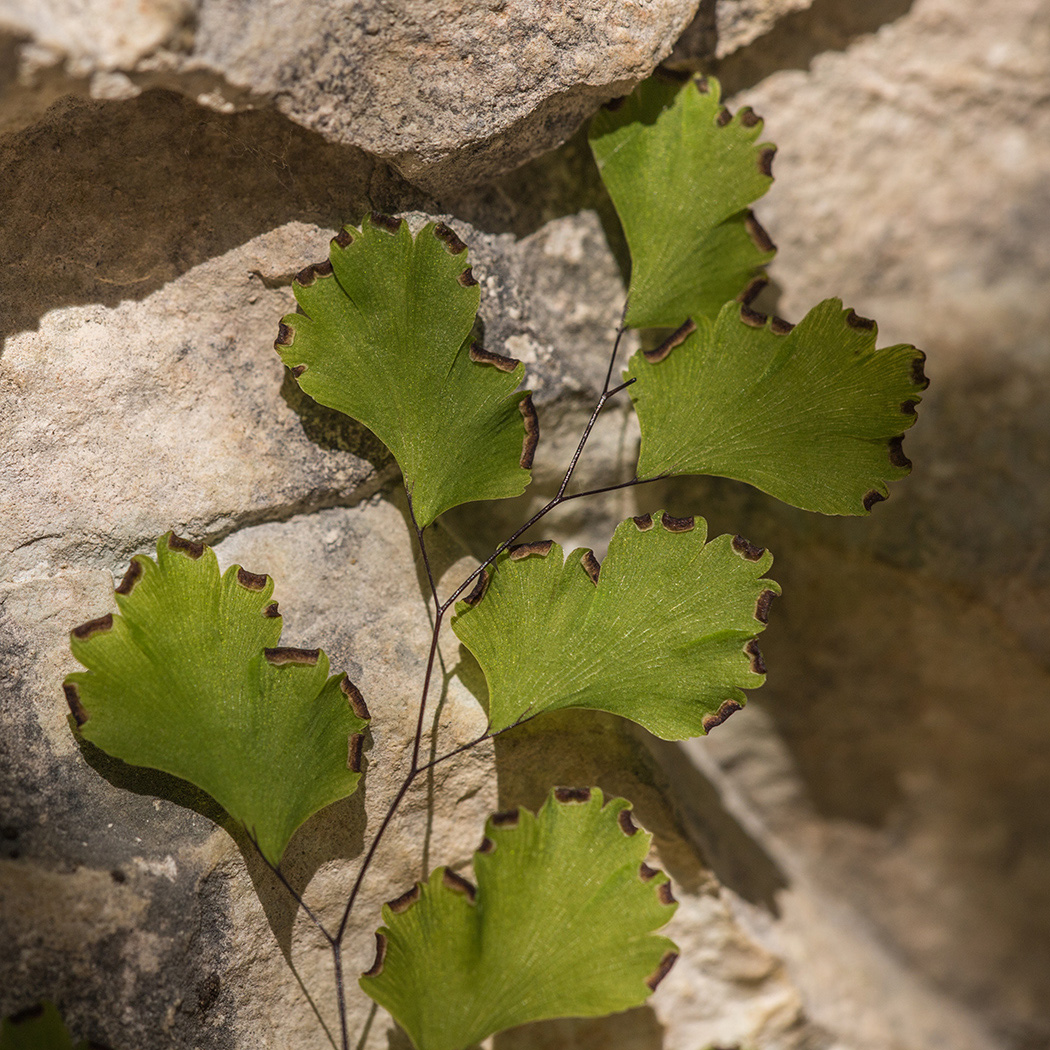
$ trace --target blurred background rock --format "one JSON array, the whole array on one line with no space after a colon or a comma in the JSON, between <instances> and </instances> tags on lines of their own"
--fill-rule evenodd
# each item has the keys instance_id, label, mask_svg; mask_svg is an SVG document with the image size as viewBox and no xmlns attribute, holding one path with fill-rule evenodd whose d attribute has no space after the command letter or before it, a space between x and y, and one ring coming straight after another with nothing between
<instances>
[{"instance_id":1,"label":"blurred background rock","mask_svg":"<svg viewBox=\"0 0 1050 1050\"><path fill-rule=\"evenodd\" d=\"M544 532L599 548L619 517L664 506L773 549L783 593L762 643L771 677L745 709L707 738L680 747L654 744L610 721L569 719L472 757L416 802L375 878L350 965L369 965L371 906L401 890L415 864L468 858L487 807L537 799L551 782L580 778L634 797L684 898L674 932L686 952L649 1007L610 1021L549 1023L496 1038L498 1047L906 1049L1050 1048L1050 4L1045 0L697 0L286 3L237 0L0 0L0 333L2 801L3 1013L45 996L59 1000L77 1033L117 1047L323 1047L329 1042L294 975L333 1022L326 953L246 848L215 829L207 802L77 748L58 686L72 668L67 630L109 608L111 581L168 527L219 544L220 558L275 575L290 644L321 645L362 684L376 717L388 719L362 799L308 827L293 845L290 873L320 907L338 910L347 869L391 786L427 632L389 458L366 432L307 402L269 349L296 270L322 255L333 230L374 208L450 216L475 255L487 346L526 360L544 424L535 495L493 513L490 539L546 491L596 392L622 300L620 237L578 129L602 101L626 92L659 63L719 76L732 108L752 104L778 147L773 190L755 209L780 248L765 303L793 321L828 295L879 321L882 344L907 340L926 350L931 387L904 446L916 469L867 520L815 519L727 481L678 481L563 510ZM624 413L612 412L596 434L584 477L630 477L635 436ZM468 509L448 516L444 565L484 546ZM451 678L442 731L468 725L477 712L458 678ZM404 1046L377 1016L367 1046Z\"/></svg>"}]
</instances>

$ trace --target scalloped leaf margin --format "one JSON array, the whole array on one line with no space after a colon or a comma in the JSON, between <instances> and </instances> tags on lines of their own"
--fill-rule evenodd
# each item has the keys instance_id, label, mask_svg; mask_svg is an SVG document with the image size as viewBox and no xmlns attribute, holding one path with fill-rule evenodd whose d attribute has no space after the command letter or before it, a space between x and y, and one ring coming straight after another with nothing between
<instances>
[{"instance_id":1,"label":"scalloped leaf margin","mask_svg":"<svg viewBox=\"0 0 1050 1050\"><path fill-rule=\"evenodd\" d=\"M447 225L428 223L414 238L405 220L376 215L357 229L348 226L332 240L329 261L304 269L292 284L301 312L283 317L274 347L308 396L363 423L390 449L402 471L416 521L423 528L444 511L463 503L521 495L527 485L539 432L536 413L528 392L515 392L524 377L524 364L488 351L471 338L481 294L468 262L467 247Z\"/></svg>"},{"instance_id":2,"label":"scalloped leaf margin","mask_svg":"<svg viewBox=\"0 0 1050 1050\"><path fill-rule=\"evenodd\" d=\"M360 980L361 988L395 1017L419 1050L463 1050L491 1034L532 1021L549 1018L600 1016L642 1004L678 956L674 942L652 933L670 920L676 907L666 875L645 865L651 837L634 826L626 799L604 800L602 792L594 789L555 789L535 816L524 808L490 817L481 848L474 856L476 887L451 869L442 868L383 909L384 926L377 933L377 961Z\"/></svg>"},{"instance_id":3,"label":"scalloped leaf margin","mask_svg":"<svg viewBox=\"0 0 1050 1050\"><path fill-rule=\"evenodd\" d=\"M550 540L524 544L499 556L483 595L458 603L452 629L480 663L488 684L490 729L500 731L546 711L580 708L605 711L628 718L664 739L681 739L706 733L745 704L744 690L762 685L766 669L755 639L767 624L770 602L781 588L765 576L773 556L740 537L721 536L707 542L707 523L701 518L677 518L661 512L626 520L616 528L605 561L599 565L591 550L577 549L564 561L561 547Z\"/></svg>"},{"instance_id":4,"label":"scalloped leaf margin","mask_svg":"<svg viewBox=\"0 0 1050 1050\"><path fill-rule=\"evenodd\" d=\"M203 789L248 830L269 862L276 865L293 833L314 812L354 792L360 779L361 757L368 712L360 693L345 675L328 676L329 662L323 651L280 647L282 620L272 596L273 580L232 565L222 576L212 549L168 533L157 542L157 560L137 554L115 595L120 615L108 614L72 630L71 652L88 670L68 675L63 688L82 737L122 761L171 773Z\"/></svg>"}]
</instances>

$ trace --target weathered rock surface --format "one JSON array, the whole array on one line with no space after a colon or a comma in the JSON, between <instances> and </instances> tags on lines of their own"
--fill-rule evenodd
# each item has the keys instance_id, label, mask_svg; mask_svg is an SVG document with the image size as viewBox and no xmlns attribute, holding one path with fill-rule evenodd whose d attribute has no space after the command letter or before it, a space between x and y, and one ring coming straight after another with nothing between
<instances>
[{"instance_id":1,"label":"weathered rock surface","mask_svg":"<svg viewBox=\"0 0 1050 1050\"><path fill-rule=\"evenodd\" d=\"M131 553L148 550L166 528L217 541L220 560L274 576L289 645L318 645L362 687L376 721L363 792L315 817L290 846L285 872L322 920L335 927L364 846L403 777L429 638L424 587L397 492L369 497L392 475L388 458L363 431L313 406L290 385L271 346L277 319L291 308L290 275L324 253L332 230L294 219L222 251L208 230L172 233L159 286L109 304L71 305L95 292L72 266L46 283L47 255L29 247L26 271L52 292L52 307L5 341L0 378L9 392L2 417L5 490L14 496L4 525L3 644L10 675L5 693L3 938L14 946L0 1013L47 994L61 1003L77 1032L115 1045L321 1048L336 1024L330 950L243 839L215 829L216 806L172 779L125 767L74 741L58 687L69 670L68 628L112 608L111 588ZM572 1045L586 1037L644 1050L656 1039L684 1048L719 1037L794 1050L813 1034L797 992L778 960L746 934L667 802L668 784L638 742L613 720L565 720L443 765L411 795L380 852L347 935L346 964L351 978L370 964L377 908L438 862L466 866L488 812L520 802L537 806L554 783L592 783L634 799L641 820L657 834L655 861L671 869L683 903L672 932L688 953L666 990L622 1029L620 1020L544 1025L505 1037L513 1046ZM540 410L556 434L544 445L541 474L548 478L600 384L622 302L622 283L594 212L552 219L531 235L483 234L458 222L485 294L486 345L525 359ZM442 751L477 734L482 708L452 673L436 723ZM102 273L123 258L155 259L149 226L137 222L94 244ZM602 429L591 467L622 475L633 444ZM103 146L96 160L109 179L134 186L135 162ZM75 104L66 111L73 128L115 117L114 104ZM186 104L162 95L124 104L190 122ZM431 553L438 575L462 556L452 535L439 532ZM368 1026L366 1001L351 993L350 1021L356 1033ZM28 150L8 183L23 193L34 167ZM246 204L245 228L268 222L270 202ZM372 1021L366 1046L387 1046L389 1024ZM203 203L218 210L221 187L204 183ZM457 644L444 652L450 672L463 658ZM174 179L164 189L180 201L184 187Z\"/></svg>"},{"instance_id":2,"label":"weathered rock surface","mask_svg":"<svg viewBox=\"0 0 1050 1050\"><path fill-rule=\"evenodd\" d=\"M1044 2L993 4L919 0L878 33L794 67L803 50L764 53L793 69L767 77L738 98L768 118L767 131L779 145L774 188L758 210L781 249L774 271L781 313L794 321L817 300L834 294L881 324L881 342L910 341L926 349L932 383L917 426L904 444L916 470L866 522L826 521L795 513L724 484L679 491L679 511L706 508L719 530L736 527L777 554L773 572L786 593L763 647L772 675L750 708L699 745L718 762L762 826L770 852L804 867L822 899L845 903L857 922L941 993L969 1005L1004 1044L1024 1048L1050 1045L1050 830L1045 802L1050 793L1045 756L1050 743L1050 605L1050 341L1050 201L1047 196L1050 6ZM813 1016L838 1032L851 974L816 963L807 919L791 920L791 890L784 893L781 950L799 953L798 978Z\"/></svg>"},{"instance_id":3,"label":"weathered rock surface","mask_svg":"<svg viewBox=\"0 0 1050 1050\"><path fill-rule=\"evenodd\" d=\"M1050 408L1046 163L1050 6L1043 0L980 3L814 0L735 52L715 70L767 119L779 180L758 213L781 247L772 299L792 319L829 294L880 320L884 341L911 340L927 349L933 385L906 448L917 469L867 521L817 520L729 483L693 483L619 493L598 509L569 503L542 531L601 549L613 519L665 505L772 547L785 593L762 644L772 676L748 709L687 750L647 750L610 720L555 720L447 767L408 801L405 821L385 845L348 943L350 973L369 964L374 911L428 863L466 863L485 813L496 806L539 803L551 783L586 781L632 798L683 901L673 932L685 954L649 1006L610 1021L545 1023L497 1038L499 1050L613 1046L620 1050L695 1050L704 1045L875 1050L1033 1050L1050 1045L1050 827L1047 823L1050 668ZM110 607L112 580L169 526L219 542L220 558L275 575L290 643L319 644L363 686L378 720L363 794L317 818L293 844L288 875L325 917L336 915L366 835L396 784L427 642L423 589L385 456L365 434L303 401L269 349L293 272L321 255L335 226L372 208L450 212L476 256L488 346L526 360L545 428L535 488L549 494L588 408L623 301L618 265L603 243L609 215L579 141L477 190L447 183L435 204L364 151L328 142L271 110L213 113L174 93L148 91L122 101L68 100L4 143L0 256L3 513L0 879L4 1013L46 994L60 1001L79 1033L122 1047L327 1046L288 960L331 1024L333 1008L328 951L244 843L237 850L199 796L77 748L57 686L69 670L68 627ZM137 62L139 86L172 74L149 56L195 48L180 6L134 5L107 25L100 59L40 73L39 93L6 84L26 120L80 76L84 93L135 94L113 70ZM605 416L580 471L585 482L630 477L635 434L620 408ZM450 514L438 554L443 568L491 543L539 497L534 493L480 527L471 513ZM477 703L454 675L440 719L441 739L458 740L477 726ZM403 1048L400 1036L377 1018L366 1045ZM53 43L71 53L91 37L85 29ZM477 165L474 138L449 159ZM204 71L198 94L217 88Z\"/></svg>"},{"instance_id":4,"label":"weathered rock surface","mask_svg":"<svg viewBox=\"0 0 1050 1050\"><path fill-rule=\"evenodd\" d=\"M0 8L0 25L32 38L38 49L23 57L21 107L35 77L47 79L44 47L97 97L127 97L143 87L168 85L222 110L250 104L272 104L289 118L337 143L356 146L393 163L408 178L432 190L473 183L517 165L565 140L603 101L626 93L664 58L696 10L696 0L581 0L555 5L538 0L353 2L288 4L285 0L153 0L149 3L29 4L6 0ZM41 101L49 99L47 87L39 87Z\"/></svg>"}]
</instances>

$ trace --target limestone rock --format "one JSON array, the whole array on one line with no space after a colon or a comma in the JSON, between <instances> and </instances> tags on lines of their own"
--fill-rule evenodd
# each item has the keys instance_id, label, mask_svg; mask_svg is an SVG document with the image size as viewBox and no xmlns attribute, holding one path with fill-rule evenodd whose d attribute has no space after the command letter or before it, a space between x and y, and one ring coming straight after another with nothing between
<instances>
[{"instance_id":1,"label":"limestone rock","mask_svg":"<svg viewBox=\"0 0 1050 1050\"><path fill-rule=\"evenodd\" d=\"M353 145L392 162L406 177L432 191L483 181L563 142L605 100L626 93L664 58L696 10L697 0L579 0L553 6L536 0L471 0L467 2L419 0L289 4L284 0L152 0L148 3L26 4L4 0L0 21L16 34L29 36L55 56L68 56L72 77L107 73L90 87L97 97L159 84L183 91L207 105L223 108L273 102L282 113L332 142ZM40 55L23 70L23 79L32 82Z\"/></svg>"},{"instance_id":2,"label":"limestone rock","mask_svg":"<svg viewBox=\"0 0 1050 1050\"><path fill-rule=\"evenodd\" d=\"M1050 90L1050 4L917 1L875 34L767 77L732 102L755 106L778 150L774 188L755 210L780 248L769 306L792 321L824 296L836 296L881 325L880 345L913 341L927 352L931 385L916 427L904 442L915 472L863 523L804 516L727 484L706 484L676 492L678 512L704 507L719 531L735 527L777 555L772 575L784 584L784 601L763 641L771 678L750 709L704 741L770 835L816 878L822 897L841 900L870 935L909 963L936 993L969 1005L993 1038L1015 1047L1045 1045L1050 1031L1050 967L1040 945L1050 941L1049 850L1044 805L1050 786L1042 756L1050 745L1049 503L1050 373L1047 354L1050 218L1045 171L1050 161L1050 115L1039 100ZM806 987L813 1017L837 1030L833 1016L849 993L823 979Z\"/></svg>"}]
</instances>

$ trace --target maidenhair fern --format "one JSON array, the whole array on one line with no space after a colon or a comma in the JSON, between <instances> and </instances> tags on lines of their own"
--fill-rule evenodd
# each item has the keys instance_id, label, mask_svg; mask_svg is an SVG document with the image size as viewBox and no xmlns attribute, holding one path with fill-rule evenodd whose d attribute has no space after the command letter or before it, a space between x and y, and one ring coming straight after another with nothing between
<instances>
[{"instance_id":1,"label":"maidenhair fern","mask_svg":"<svg viewBox=\"0 0 1050 1050\"><path fill-rule=\"evenodd\" d=\"M333 950L344 1050L352 1045L343 998L341 943L377 847L418 775L435 763L550 711L578 708L612 712L670 740L707 733L741 706L766 673L756 642L780 587L767 576L773 557L739 536L709 538L703 518L675 518L655 508L618 526L603 564L587 549L565 555L550 541L515 542L560 503L674 474L713 474L746 482L798 507L828 514L865 514L910 467L900 443L924 388L921 353L908 345L876 349L876 326L833 300L815 306L797 326L752 308L775 248L749 208L770 186L772 150L750 109L731 117L713 80L670 84L655 79L592 122L592 151L626 233L632 264L628 302L603 389L556 495L446 596L434 591L433 634L408 772L359 863L338 929L319 927ZM84 666L64 687L79 733L119 759L172 772L210 793L245 829L275 869L293 832L311 813L357 789L368 712L357 689L319 651L282 648L272 581L234 566L222 575L209 548L168 534L158 542L156 560L137 555L116 595L118 609L73 631L73 653ZM625 799L605 800L595 787L557 788L536 815L522 809L490 819L471 877L442 867L384 908L374 964L359 986L399 1022L419 1050L461 1050L495 1032L539 1018L599 1015L640 1004L668 970L677 949L656 932L674 911L667 877L646 865L650 837L635 828ZM303 270L293 284L300 311L281 320L275 348L307 394L365 424L389 447L401 469L412 525L429 575L427 528L445 511L471 501L515 496L527 486L540 429L520 363L487 351L474 337L480 297L465 243L444 223L411 233L406 222L376 215L343 229L332 242L329 260ZM488 727L477 739L425 764L419 756L425 713L443 621L453 612L452 628L480 664L488 683ZM592 427L607 402L628 388L642 433L637 475L629 483L569 489ZM654 329L622 377L613 378L625 327Z\"/></svg>"}]
</instances>

